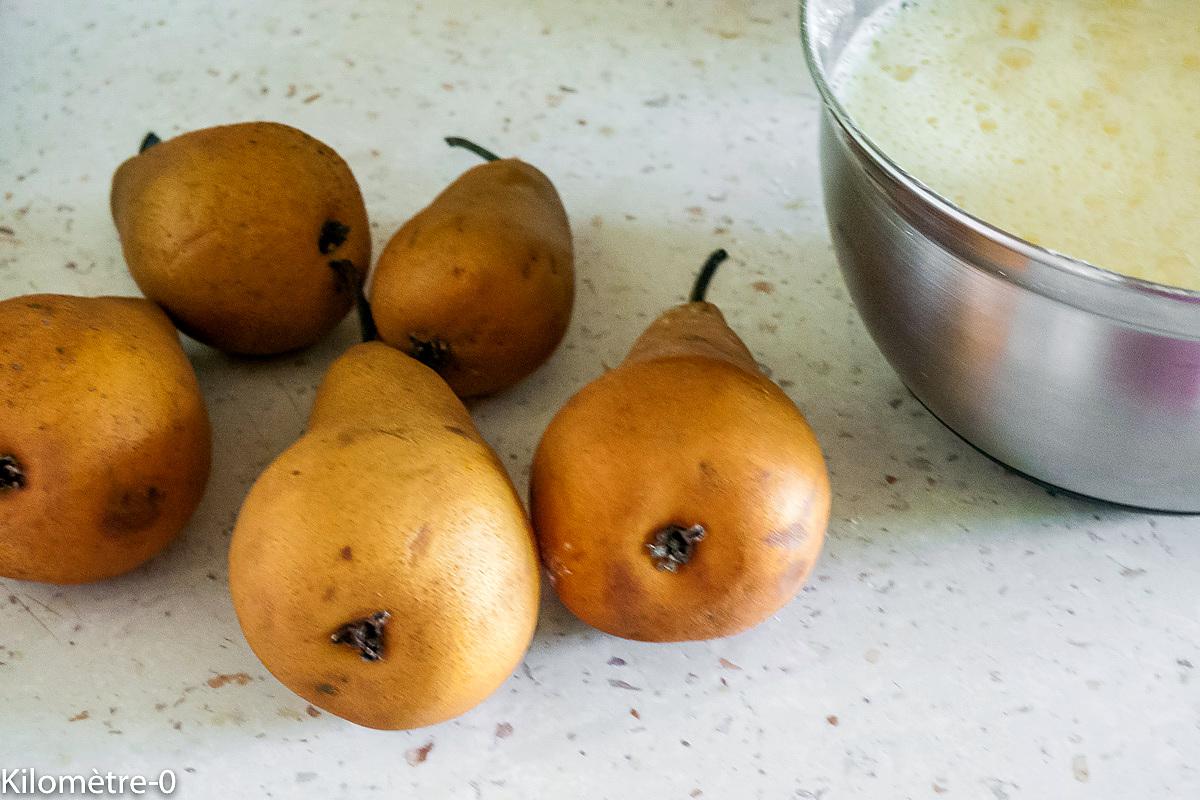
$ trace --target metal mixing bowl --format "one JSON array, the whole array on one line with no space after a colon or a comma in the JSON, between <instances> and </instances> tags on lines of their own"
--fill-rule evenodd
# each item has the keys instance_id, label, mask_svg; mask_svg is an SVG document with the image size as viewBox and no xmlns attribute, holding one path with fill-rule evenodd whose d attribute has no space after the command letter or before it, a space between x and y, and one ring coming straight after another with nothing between
<instances>
[{"instance_id":1,"label":"metal mixing bowl","mask_svg":"<svg viewBox=\"0 0 1200 800\"><path fill-rule=\"evenodd\" d=\"M826 76L859 24L889 0L809 0L800 6L802 35L811 73L824 101L820 156L827 215L841 270L856 305L877 345L916 397L954 431L996 459L1028 475L1075 492L1120 503L1169 511L1200 512L1200 294L1121 276L1030 244L962 211L906 173L858 129L832 91Z\"/></svg>"}]
</instances>

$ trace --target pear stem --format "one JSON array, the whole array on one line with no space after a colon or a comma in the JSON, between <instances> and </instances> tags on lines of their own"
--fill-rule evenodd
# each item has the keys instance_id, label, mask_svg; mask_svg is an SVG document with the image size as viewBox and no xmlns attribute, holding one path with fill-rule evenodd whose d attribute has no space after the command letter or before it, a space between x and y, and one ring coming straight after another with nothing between
<instances>
[{"instance_id":1,"label":"pear stem","mask_svg":"<svg viewBox=\"0 0 1200 800\"><path fill-rule=\"evenodd\" d=\"M695 303L700 302L705 302L705 298L708 287L717 269L728 257L727 251L722 248L715 251L710 255L702 267L696 279L689 297L689 302Z\"/></svg>"},{"instance_id":2,"label":"pear stem","mask_svg":"<svg viewBox=\"0 0 1200 800\"><path fill-rule=\"evenodd\" d=\"M491 151L467 139L460 137L445 137L446 144L452 147L459 147L469 150L489 162L500 160L500 157Z\"/></svg>"},{"instance_id":3,"label":"pear stem","mask_svg":"<svg viewBox=\"0 0 1200 800\"><path fill-rule=\"evenodd\" d=\"M147 133L140 144L138 152L141 153L153 146L159 144L162 140L152 131Z\"/></svg>"},{"instance_id":4,"label":"pear stem","mask_svg":"<svg viewBox=\"0 0 1200 800\"><path fill-rule=\"evenodd\" d=\"M370 305L365 292L364 285L365 281L360 282L357 268L350 260L330 260L329 265L337 275L340 284L354 292L355 300L360 323L361 337L363 342L370 342L379 339L377 328Z\"/></svg>"},{"instance_id":5,"label":"pear stem","mask_svg":"<svg viewBox=\"0 0 1200 800\"><path fill-rule=\"evenodd\" d=\"M361 338L364 343L375 341L379 339L378 331L369 302L364 289L361 285L356 287L355 293L357 309L360 323Z\"/></svg>"}]
</instances>

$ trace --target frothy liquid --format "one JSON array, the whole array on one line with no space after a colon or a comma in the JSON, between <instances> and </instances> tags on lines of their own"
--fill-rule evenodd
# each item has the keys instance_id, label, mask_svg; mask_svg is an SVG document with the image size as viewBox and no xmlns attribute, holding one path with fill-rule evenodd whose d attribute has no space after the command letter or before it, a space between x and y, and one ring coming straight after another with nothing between
<instances>
[{"instance_id":1,"label":"frothy liquid","mask_svg":"<svg viewBox=\"0 0 1200 800\"><path fill-rule=\"evenodd\" d=\"M857 32L834 73L833 87L858 126L906 171L968 212L1034 243L1119 273L1200 291L1200 0L910 0L886 6Z\"/></svg>"}]
</instances>

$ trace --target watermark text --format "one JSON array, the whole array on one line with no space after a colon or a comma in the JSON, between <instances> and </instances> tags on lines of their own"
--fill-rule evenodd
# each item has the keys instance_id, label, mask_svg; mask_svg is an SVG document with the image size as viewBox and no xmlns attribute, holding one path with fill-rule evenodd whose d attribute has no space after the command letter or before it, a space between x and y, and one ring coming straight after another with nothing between
<instances>
[{"instance_id":1,"label":"watermark text","mask_svg":"<svg viewBox=\"0 0 1200 800\"><path fill-rule=\"evenodd\" d=\"M173 770L164 770L155 776L120 774L93 769L90 773L78 774L43 774L32 768L5 769L0 769L0 796L101 796L144 795L151 793L170 795L174 793L176 786L176 776Z\"/></svg>"}]
</instances>

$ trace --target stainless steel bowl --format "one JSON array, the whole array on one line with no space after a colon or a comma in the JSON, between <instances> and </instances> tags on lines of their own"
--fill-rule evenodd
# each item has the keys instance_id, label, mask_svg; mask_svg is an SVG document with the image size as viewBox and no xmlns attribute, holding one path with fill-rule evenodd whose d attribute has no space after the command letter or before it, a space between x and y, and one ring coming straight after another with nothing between
<instances>
[{"instance_id":1,"label":"stainless steel bowl","mask_svg":"<svg viewBox=\"0 0 1200 800\"><path fill-rule=\"evenodd\" d=\"M877 345L911 391L950 428L996 459L1028 475L1075 492L1120 503L1169 511L1200 512L1200 294L1125 277L1032 245L962 211L906 173L857 128L831 89L826 77L859 24L889 0L810 0L801 3L801 29L811 73L824 101L820 154L827 215L841 270L856 305Z\"/></svg>"}]
</instances>

